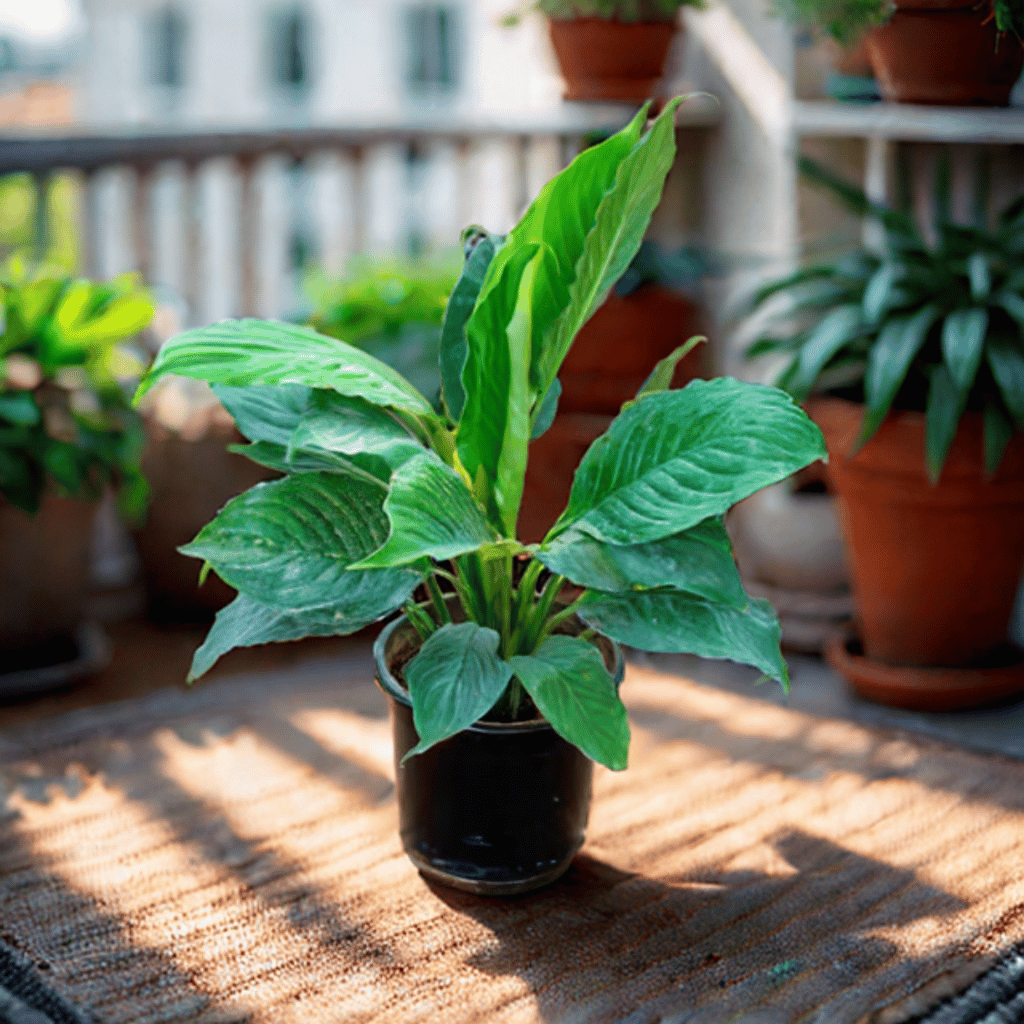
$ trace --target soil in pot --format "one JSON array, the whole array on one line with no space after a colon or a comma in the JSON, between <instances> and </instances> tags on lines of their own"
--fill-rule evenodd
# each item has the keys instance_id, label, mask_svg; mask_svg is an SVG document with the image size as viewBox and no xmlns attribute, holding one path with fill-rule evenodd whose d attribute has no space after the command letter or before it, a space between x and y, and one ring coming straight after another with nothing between
<instances>
[{"instance_id":1,"label":"soil in pot","mask_svg":"<svg viewBox=\"0 0 1024 1024\"><path fill-rule=\"evenodd\" d=\"M866 38L867 48L883 98L891 102L951 105L1008 105L1011 91L1024 65L1024 44L1010 33L999 35L989 4L970 0L897 0L897 10L887 24L870 32Z\"/></svg>"},{"instance_id":2,"label":"soil in pot","mask_svg":"<svg viewBox=\"0 0 1024 1024\"><path fill-rule=\"evenodd\" d=\"M507 723L482 721L403 763L403 757L418 741L407 691L394 674L418 647L420 641L404 617L386 627L374 647L378 680L388 699L392 722L401 839L407 856L424 875L443 884L482 895L512 895L536 889L555 881L568 867L582 845L589 815L593 764L583 753L560 737L543 719ZM624 673L620 650L607 642L604 659L619 683Z\"/></svg>"},{"instance_id":3,"label":"soil in pot","mask_svg":"<svg viewBox=\"0 0 1024 1024\"><path fill-rule=\"evenodd\" d=\"M822 429L830 454L829 471L850 552L851 570L864 653L868 659L892 665L962 668L983 666L1005 642L1024 560L1024 435L1015 435L996 474L988 480L983 473L983 428L981 414L965 413L939 483L933 486L926 476L924 453L924 413L905 411L891 413L871 440L853 455L864 406L832 397L809 403L808 412Z\"/></svg>"},{"instance_id":4,"label":"soil in pot","mask_svg":"<svg viewBox=\"0 0 1024 1024\"><path fill-rule=\"evenodd\" d=\"M566 85L564 99L571 100L640 103L654 97L677 26L674 21L624 23L613 19L582 18L566 20L549 19L550 36Z\"/></svg>"}]
</instances>

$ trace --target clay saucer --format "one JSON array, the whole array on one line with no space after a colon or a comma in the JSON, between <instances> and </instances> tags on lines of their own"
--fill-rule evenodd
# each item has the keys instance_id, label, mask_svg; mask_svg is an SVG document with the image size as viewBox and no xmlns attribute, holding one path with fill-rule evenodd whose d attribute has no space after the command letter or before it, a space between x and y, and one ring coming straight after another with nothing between
<instances>
[{"instance_id":1,"label":"clay saucer","mask_svg":"<svg viewBox=\"0 0 1024 1024\"><path fill-rule=\"evenodd\" d=\"M965 668L943 668L891 665L871 660L863 655L859 641L836 638L827 643L825 654L827 662L849 681L857 693L868 700L908 710L938 712L963 711L1005 704L1024 695L1024 652L1009 643L995 652L988 666Z\"/></svg>"}]
</instances>

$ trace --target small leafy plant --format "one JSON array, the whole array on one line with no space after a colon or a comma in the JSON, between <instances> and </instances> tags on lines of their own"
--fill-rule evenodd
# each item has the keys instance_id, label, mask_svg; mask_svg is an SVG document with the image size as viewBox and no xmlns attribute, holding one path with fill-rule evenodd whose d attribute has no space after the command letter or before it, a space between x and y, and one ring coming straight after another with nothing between
<instances>
[{"instance_id":1,"label":"small leafy plant","mask_svg":"<svg viewBox=\"0 0 1024 1024\"><path fill-rule=\"evenodd\" d=\"M1011 203L990 228L984 187L977 190L973 225L954 224L951 217L949 163L941 160L935 177L933 242L926 241L910 214L909 199L894 209L873 202L860 190L805 157L800 163L805 176L828 189L851 210L882 225L885 242L878 252L861 249L838 261L814 264L762 287L753 298L756 309L782 298L789 300L778 311L783 331L758 339L748 350L748 357L781 352L790 357L777 383L802 402L816 385L838 384L866 407L859 443L866 443L893 407L926 411L926 465L933 482L938 480L964 410L973 409L984 412L986 471L995 472L1015 429L1024 429L1024 198Z\"/></svg>"},{"instance_id":2,"label":"small leafy plant","mask_svg":"<svg viewBox=\"0 0 1024 1024\"><path fill-rule=\"evenodd\" d=\"M41 271L31 273L18 261L10 262L0 286L5 320L0 341L0 491L6 500L33 515L38 509L44 493L52 485L60 494L81 498L97 498L108 483L117 483L122 510L135 519L144 512L147 490L140 468L143 440L142 427L120 382L143 371L144 363L119 345L149 324L155 306L133 276L102 284Z\"/></svg>"},{"instance_id":3,"label":"small leafy plant","mask_svg":"<svg viewBox=\"0 0 1024 1024\"><path fill-rule=\"evenodd\" d=\"M441 346L444 411L438 412L403 377L362 350L302 328L261 321L230 321L180 335L166 344L142 389L167 372L208 379L250 442L248 454L289 474L237 497L183 550L202 559L241 594L218 618L192 664L193 679L233 647L319 635L345 635L402 607L422 638L421 649L404 668L422 751L488 716L508 721L541 715L568 741L614 770L626 767L629 735L625 712L591 631L646 649L735 658L785 681L777 621L767 603L749 599L742 589L721 517L732 504L825 454L821 434L784 392L725 379L665 390L684 348L658 366L642 390L587 453L576 475L568 506L541 545L524 546L515 537L530 442L551 424L560 391L557 374L575 336L636 253L674 157L673 101L645 134L646 106L623 131L585 152L548 184L505 239L476 233L464 270L447 304ZM575 615L587 631L568 635Z\"/></svg>"},{"instance_id":4,"label":"small leafy plant","mask_svg":"<svg viewBox=\"0 0 1024 1024\"><path fill-rule=\"evenodd\" d=\"M814 30L830 36L843 46L853 44L866 30L886 24L898 7L892 0L776 0L773 10L797 26ZM1018 36L1024 35L1024 0L989 0L991 13L1001 33L1012 33Z\"/></svg>"}]
</instances>

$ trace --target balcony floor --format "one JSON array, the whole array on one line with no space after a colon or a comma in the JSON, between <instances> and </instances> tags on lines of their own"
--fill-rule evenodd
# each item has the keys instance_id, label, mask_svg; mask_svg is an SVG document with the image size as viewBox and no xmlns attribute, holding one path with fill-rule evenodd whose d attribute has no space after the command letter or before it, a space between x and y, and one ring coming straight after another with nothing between
<instances>
[{"instance_id":1,"label":"balcony floor","mask_svg":"<svg viewBox=\"0 0 1024 1024\"><path fill-rule=\"evenodd\" d=\"M665 656L633 658L623 689L634 732L631 770L618 775L599 769L587 845L564 879L544 892L513 900L485 900L426 884L403 856L397 834L389 731L383 699L372 683L368 641L328 641L237 653L193 693L176 688L202 629L125 624L115 629L119 658L93 686L0 709L0 892L4 943L31 959L52 990L104 1021L511 1021L584 1022L855 1021L884 1010L885 1021L908 1021L937 999L961 989L1024 934L1019 866L1024 848L1024 766L1019 761L1021 708L964 717L908 716L852 701L832 674L812 658L795 658L792 695L749 686L750 674L725 664Z\"/></svg>"}]
</instances>

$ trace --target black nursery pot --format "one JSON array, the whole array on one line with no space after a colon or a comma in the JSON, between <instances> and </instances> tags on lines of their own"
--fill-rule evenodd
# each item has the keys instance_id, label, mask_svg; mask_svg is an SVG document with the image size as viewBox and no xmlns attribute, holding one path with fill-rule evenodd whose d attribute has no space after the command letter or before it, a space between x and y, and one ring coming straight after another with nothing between
<instances>
[{"instance_id":1,"label":"black nursery pot","mask_svg":"<svg viewBox=\"0 0 1024 1024\"><path fill-rule=\"evenodd\" d=\"M481 722L401 764L403 756L418 743L408 692L388 670L399 654L419 646L419 639L405 617L387 626L374 645L378 683L388 696L392 722L401 838L407 856L424 875L443 884L482 895L498 896L522 893L550 884L563 874L582 845L590 809L593 762L540 719L506 724ZM620 649L609 642L604 657L618 685L625 671Z\"/></svg>"}]
</instances>

